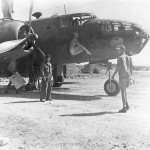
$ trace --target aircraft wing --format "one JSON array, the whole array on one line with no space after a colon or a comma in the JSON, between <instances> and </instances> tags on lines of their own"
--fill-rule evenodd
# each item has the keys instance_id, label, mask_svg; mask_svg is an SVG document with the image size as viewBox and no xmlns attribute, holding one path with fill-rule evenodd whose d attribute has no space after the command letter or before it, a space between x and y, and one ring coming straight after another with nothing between
<instances>
[{"instance_id":1,"label":"aircraft wing","mask_svg":"<svg viewBox=\"0 0 150 150\"><path fill-rule=\"evenodd\" d=\"M25 41L26 41L26 38L23 39L18 40L14 40L1 43L0 46L0 54L4 53L16 47Z\"/></svg>"}]
</instances>

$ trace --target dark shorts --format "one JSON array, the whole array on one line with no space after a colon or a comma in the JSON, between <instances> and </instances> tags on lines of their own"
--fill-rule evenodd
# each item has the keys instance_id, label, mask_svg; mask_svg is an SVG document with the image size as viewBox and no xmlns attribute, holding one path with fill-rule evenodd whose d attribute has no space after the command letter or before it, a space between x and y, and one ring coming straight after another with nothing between
<instances>
[{"instance_id":1,"label":"dark shorts","mask_svg":"<svg viewBox=\"0 0 150 150\"><path fill-rule=\"evenodd\" d=\"M119 85L120 89L124 90L125 89L129 87L130 79L126 78L119 78Z\"/></svg>"}]
</instances>

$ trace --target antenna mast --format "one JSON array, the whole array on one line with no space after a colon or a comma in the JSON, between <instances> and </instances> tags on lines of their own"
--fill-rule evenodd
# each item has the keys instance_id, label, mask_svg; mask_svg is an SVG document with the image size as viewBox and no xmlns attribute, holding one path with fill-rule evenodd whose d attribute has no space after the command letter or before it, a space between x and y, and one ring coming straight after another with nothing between
<instances>
[{"instance_id":1,"label":"antenna mast","mask_svg":"<svg viewBox=\"0 0 150 150\"><path fill-rule=\"evenodd\" d=\"M64 3L64 10L66 16L66 7Z\"/></svg>"}]
</instances>

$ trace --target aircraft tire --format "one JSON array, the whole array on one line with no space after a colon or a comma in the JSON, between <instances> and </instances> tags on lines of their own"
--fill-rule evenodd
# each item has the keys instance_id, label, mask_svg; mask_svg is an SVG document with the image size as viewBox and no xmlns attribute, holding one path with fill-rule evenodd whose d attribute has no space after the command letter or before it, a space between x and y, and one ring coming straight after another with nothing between
<instances>
[{"instance_id":1,"label":"aircraft tire","mask_svg":"<svg viewBox=\"0 0 150 150\"><path fill-rule=\"evenodd\" d=\"M119 94L120 90L118 82L114 79L111 79L111 85L110 87L110 83L109 79L105 82L104 86L104 90L106 93L107 94L110 96L117 96L115 95Z\"/></svg>"},{"instance_id":2,"label":"aircraft tire","mask_svg":"<svg viewBox=\"0 0 150 150\"><path fill-rule=\"evenodd\" d=\"M53 85L53 87L61 87L63 85L64 81L64 77L63 76L59 76L59 80L56 80L55 78ZM57 79L58 79L58 78L57 77Z\"/></svg>"},{"instance_id":3,"label":"aircraft tire","mask_svg":"<svg viewBox=\"0 0 150 150\"><path fill-rule=\"evenodd\" d=\"M60 82L56 83L55 84L54 82L53 87L60 87L64 84Z\"/></svg>"}]
</instances>

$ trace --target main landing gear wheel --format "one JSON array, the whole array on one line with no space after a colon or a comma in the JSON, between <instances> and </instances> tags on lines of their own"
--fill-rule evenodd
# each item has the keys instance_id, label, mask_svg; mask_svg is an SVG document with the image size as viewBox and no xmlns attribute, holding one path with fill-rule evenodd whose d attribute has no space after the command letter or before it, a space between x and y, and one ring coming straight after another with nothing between
<instances>
[{"instance_id":1,"label":"main landing gear wheel","mask_svg":"<svg viewBox=\"0 0 150 150\"><path fill-rule=\"evenodd\" d=\"M63 82L58 82L56 83L55 83L51 86L56 87L61 87L63 84Z\"/></svg>"},{"instance_id":2,"label":"main landing gear wheel","mask_svg":"<svg viewBox=\"0 0 150 150\"><path fill-rule=\"evenodd\" d=\"M118 82L114 79L109 79L105 82L104 87L104 91L110 96L117 96L115 95L119 94L120 90Z\"/></svg>"},{"instance_id":3,"label":"main landing gear wheel","mask_svg":"<svg viewBox=\"0 0 150 150\"><path fill-rule=\"evenodd\" d=\"M62 76L57 76L56 79L54 79L53 87L61 87L63 85L64 81L64 77Z\"/></svg>"}]
</instances>

